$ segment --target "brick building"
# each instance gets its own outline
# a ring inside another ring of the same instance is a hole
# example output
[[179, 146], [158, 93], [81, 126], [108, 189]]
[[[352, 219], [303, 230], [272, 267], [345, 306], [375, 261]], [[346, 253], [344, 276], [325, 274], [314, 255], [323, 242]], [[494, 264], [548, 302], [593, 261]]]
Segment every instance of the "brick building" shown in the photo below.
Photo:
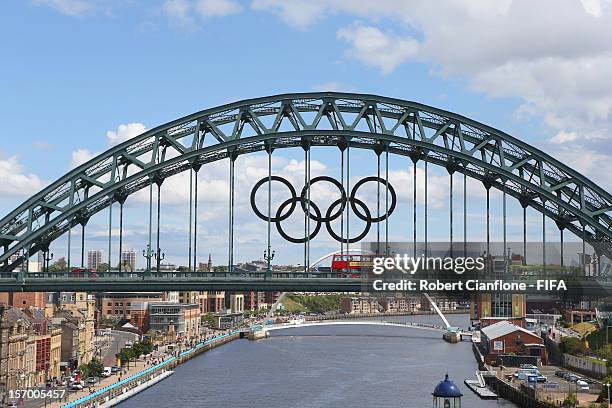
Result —
[[548, 360], [547, 352], [543, 339], [532, 332], [520, 327], [506, 321], [501, 321], [481, 329], [481, 340], [480, 347], [487, 364], [497, 360], [497, 357], [501, 355], [522, 355], [538, 357], [542, 364], [547, 364]]
[[157, 301], [162, 301], [162, 292], [104, 292], [99, 295], [99, 308], [101, 312], [101, 317], [106, 318], [125, 318], [131, 321], [131, 307], [134, 302]]
[[343, 313], [354, 314], [360, 314], [379, 313], [379, 304], [377, 299], [372, 297], [346, 297], [341, 299], [341, 310]]
[[23, 308], [32, 307], [44, 309], [45, 305], [45, 292], [9, 292], [0, 292], [0, 306], [9, 307], [14, 307]]

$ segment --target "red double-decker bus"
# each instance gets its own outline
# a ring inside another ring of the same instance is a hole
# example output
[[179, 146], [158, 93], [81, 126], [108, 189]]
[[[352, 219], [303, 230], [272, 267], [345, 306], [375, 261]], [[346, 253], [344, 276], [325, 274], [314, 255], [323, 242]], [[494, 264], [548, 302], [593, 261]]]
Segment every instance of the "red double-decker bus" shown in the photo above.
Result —
[[331, 268], [332, 273], [336, 273], [340, 277], [352, 277], [354, 278], [364, 276], [371, 272], [373, 264], [373, 258], [377, 256], [374, 254], [334, 254], [332, 259]]
[[97, 277], [98, 277], [98, 272], [94, 269], [77, 268], [73, 268], [71, 272], [73, 278]]

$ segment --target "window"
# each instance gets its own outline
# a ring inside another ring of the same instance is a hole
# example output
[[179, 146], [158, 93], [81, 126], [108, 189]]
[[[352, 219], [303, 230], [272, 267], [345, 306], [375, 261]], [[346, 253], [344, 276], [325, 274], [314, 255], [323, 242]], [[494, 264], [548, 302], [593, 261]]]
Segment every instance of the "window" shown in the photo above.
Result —
[[494, 293], [492, 296], [491, 305], [492, 313], [492, 317], [512, 317], [512, 294], [506, 293]]

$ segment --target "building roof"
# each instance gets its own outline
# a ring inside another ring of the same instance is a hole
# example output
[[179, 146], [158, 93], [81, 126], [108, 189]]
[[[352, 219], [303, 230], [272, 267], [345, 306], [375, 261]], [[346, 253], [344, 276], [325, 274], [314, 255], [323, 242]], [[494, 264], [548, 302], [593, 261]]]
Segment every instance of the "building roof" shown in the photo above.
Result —
[[481, 332], [489, 339], [493, 339], [501, 337], [514, 332], [518, 331], [522, 332], [531, 336], [538, 337], [534, 333], [527, 330], [521, 327], [508, 322], [509, 321], [501, 321], [481, 329]]
[[18, 322], [29, 327], [31, 324], [31, 322], [27, 315], [21, 310], [18, 308], [10, 308], [5, 310], [4, 314], [1, 319], [5, 319], [9, 324], [14, 324]]

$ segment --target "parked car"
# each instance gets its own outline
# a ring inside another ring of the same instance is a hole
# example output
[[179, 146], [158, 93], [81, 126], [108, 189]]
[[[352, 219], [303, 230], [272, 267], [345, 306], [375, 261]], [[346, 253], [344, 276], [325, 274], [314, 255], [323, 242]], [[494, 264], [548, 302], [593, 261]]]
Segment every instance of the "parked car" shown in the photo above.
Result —
[[85, 382], [87, 383], [85, 384], [94, 384], [98, 382], [100, 380], [96, 377], [88, 377]]
[[520, 369], [515, 372], [514, 377], [520, 380], [526, 380], [529, 375], [535, 375], [533, 376], [541, 375], [541, 373], [536, 369]]
[[565, 378], [570, 382], [575, 382], [579, 380], [579, 377], [573, 374], [571, 374]]
[[559, 371], [555, 371], [555, 375], [558, 377], [559, 377], [563, 378], [564, 376], [567, 372], [562, 370], [557, 370]]
[[108, 366], [106, 366], [103, 371], [101, 375], [101, 376], [107, 378], [105, 377], [110, 377], [112, 375], [113, 371], [112, 372], [112, 367]]
[[580, 391], [589, 392], [590, 390], [588, 383], [582, 380], [578, 380], [577, 382], [576, 380], [577, 390]]
[[76, 382], [71, 385], [71, 389], [74, 390], [81, 390], [85, 387], [84, 386], [83, 384], [81, 380], [81, 382]]
[[112, 366], [111, 368], [111, 372], [114, 373], [115, 373], [119, 371], [119, 367], [117, 366]]
[[537, 376], [537, 382], [539, 383], [543, 383], [547, 382], [547, 377], [543, 375], [539, 374]]

